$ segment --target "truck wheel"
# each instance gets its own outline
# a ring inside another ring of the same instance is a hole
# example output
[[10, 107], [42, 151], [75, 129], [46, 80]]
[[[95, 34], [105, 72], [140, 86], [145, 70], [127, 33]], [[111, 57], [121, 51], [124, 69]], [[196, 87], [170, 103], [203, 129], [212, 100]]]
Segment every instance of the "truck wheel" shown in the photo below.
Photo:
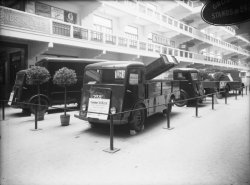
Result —
[[23, 114], [26, 115], [30, 116], [31, 114], [30, 109], [28, 108], [23, 108], [22, 111]]
[[223, 97], [222, 93], [218, 92], [216, 92], [216, 98], [218, 99], [222, 99]]
[[182, 91], [180, 93], [180, 99], [177, 99], [175, 103], [175, 105], [179, 107], [183, 107], [183, 106], [187, 105], [187, 99], [186, 101], [187, 97], [187, 96], [186, 92]]
[[131, 116], [130, 127], [131, 130], [135, 130], [137, 132], [141, 132], [144, 128], [145, 116], [145, 112], [143, 108], [145, 108], [140, 104], [138, 105], [136, 105], [134, 109], [140, 109], [142, 110], [137, 110], [132, 112]]
[[[37, 111], [39, 112], [43, 112], [45, 113], [48, 109], [49, 104], [47, 100], [45, 98], [41, 97], [40, 100], [40, 105], [42, 106], [38, 107]], [[36, 107], [35, 103], [36, 104], [38, 104], [38, 97], [37, 97], [33, 99], [32, 99], [30, 103], [35, 105], [30, 105], [30, 111], [31, 113], [35, 113]]]

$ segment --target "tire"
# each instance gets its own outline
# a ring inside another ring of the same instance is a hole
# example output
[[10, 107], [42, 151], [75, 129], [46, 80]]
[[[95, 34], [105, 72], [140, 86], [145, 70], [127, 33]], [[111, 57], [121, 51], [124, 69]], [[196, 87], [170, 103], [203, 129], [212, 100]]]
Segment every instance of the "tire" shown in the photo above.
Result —
[[186, 101], [187, 97], [188, 97], [186, 92], [185, 91], [181, 91], [180, 94], [180, 99], [177, 99], [175, 103], [175, 105], [179, 107], [183, 107], [183, 106], [187, 105], [187, 99]]
[[23, 108], [22, 110], [22, 114], [30, 116], [31, 114], [31, 112], [29, 108]]
[[[41, 105], [43, 106], [38, 107], [37, 111], [40, 112], [44, 112], [44, 113], [48, 110], [49, 104], [49, 103], [45, 98], [41, 97], [40, 100], [40, 105]], [[36, 107], [36, 105], [30, 105], [30, 111], [31, 113], [35, 113]], [[36, 97], [29, 102], [32, 104], [38, 104], [38, 97]]]
[[222, 99], [223, 97], [222, 93], [218, 92], [216, 92], [216, 95], [217, 99]]
[[141, 104], [137, 104], [139, 105], [136, 105], [134, 109], [140, 109], [142, 110], [137, 110], [132, 112], [130, 122], [129, 121], [130, 130], [135, 130], [136, 132], [140, 132], [144, 129], [145, 115], [145, 110], [142, 108], [144, 108]]

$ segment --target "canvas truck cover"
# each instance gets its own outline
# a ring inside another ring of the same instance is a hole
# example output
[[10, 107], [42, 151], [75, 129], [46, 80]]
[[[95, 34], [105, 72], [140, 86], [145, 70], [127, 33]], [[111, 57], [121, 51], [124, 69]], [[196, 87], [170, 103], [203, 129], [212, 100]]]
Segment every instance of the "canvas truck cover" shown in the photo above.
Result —
[[146, 66], [146, 80], [150, 80], [156, 77], [166, 71], [172, 68], [178, 64], [179, 63], [175, 57], [170, 55], [161, 55], [161, 57], [152, 62]]

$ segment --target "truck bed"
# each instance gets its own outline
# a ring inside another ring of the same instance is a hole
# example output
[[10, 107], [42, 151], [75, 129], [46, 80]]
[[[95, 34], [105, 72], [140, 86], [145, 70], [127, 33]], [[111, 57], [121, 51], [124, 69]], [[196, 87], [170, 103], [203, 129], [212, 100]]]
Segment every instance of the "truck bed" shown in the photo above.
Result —
[[204, 81], [200, 82], [202, 83], [204, 89], [211, 88], [212, 89], [216, 88], [216, 89], [220, 87], [220, 82], [218, 81]]
[[178, 91], [179, 93], [180, 89], [180, 82], [177, 80], [147, 80], [145, 86], [145, 88], [147, 88], [145, 92], [147, 92], [146, 97], [149, 98], [156, 96], [167, 94], [170, 94]]

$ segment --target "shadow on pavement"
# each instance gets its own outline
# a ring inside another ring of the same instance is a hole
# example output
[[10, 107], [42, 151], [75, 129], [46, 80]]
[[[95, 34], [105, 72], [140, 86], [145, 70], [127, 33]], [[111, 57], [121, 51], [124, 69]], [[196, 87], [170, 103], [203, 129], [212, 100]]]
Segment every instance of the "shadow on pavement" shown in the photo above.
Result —
[[[145, 122], [145, 127], [143, 131], [139, 133], [138, 133], [133, 137], [138, 137], [136, 136], [147, 134], [152, 130], [158, 127], [159, 127], [160, 130], [166, 123], [167, 125], [167, 118], [165, 117], [160, 113], [158, 113], [147, 118]], [[87, 133], [93, 135], [100, 137], [109, 137], [110, 133], [110, 125], [108, 124], [103, 125], [99, 124], [100, 125], [93, 125], [86, 129], [81, 131], [80, 132], [78, 135], [85, 134]], [[114, 137], [120, 138], [123, 139], [131, 138], [132, 137], [130, 134], [128, 125], [115, 125], [114, 128]], [[174, 117], [179, 115], [180, 114], [176, 112], [172, 112], [170, 115], [170, 119]]]

